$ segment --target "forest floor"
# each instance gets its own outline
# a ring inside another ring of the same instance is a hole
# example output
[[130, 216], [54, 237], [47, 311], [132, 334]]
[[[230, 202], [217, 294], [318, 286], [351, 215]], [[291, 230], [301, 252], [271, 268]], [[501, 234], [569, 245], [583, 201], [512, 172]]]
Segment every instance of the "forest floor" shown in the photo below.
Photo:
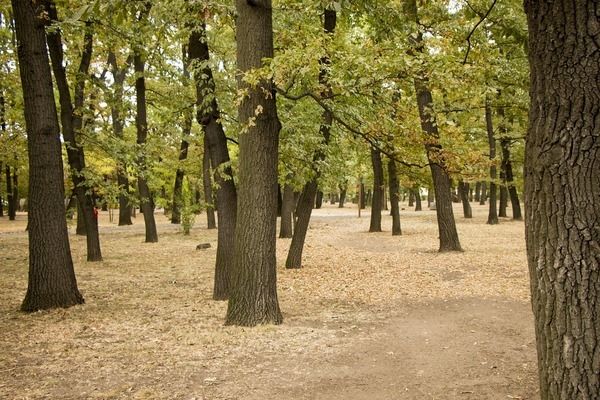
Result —
[[[223, 326], [227, 303], [211, 301], [217, 231], [205, 229], [205, 215], [197, 216], [198, 223], [186, 238], [158, 212], [159, 244], [143, 244], [143, 218], [139, 216], [132, 227], [118, 227], [102, 212], [100, 229], [104, 262], [85, 262], [85, 238], [70, 236], [79, 287], [86, 300], [85, 305], [27, 315], [18, 311], [27, 286], [27, 243], [25, 215], [19, 215], [16, 223], [0, 217], [0, 399], [248, 399], [388, 400], [399, 399], [538, 399], [535, 347], [526, 262], [523, 223], [502, 218], [499, 226], [486, 225], [486, 207], [475, 205], [473, 220], [464, 220], [458, 204], [455, 209], [463, 253], [439, 254], [434, 211], [401, 211], [403, 236], [391, 237], [391, 218], [384, 212], [384, 233], [368, 233], [368, 211], [358, 220], [355, 205], [342, 209], [329, 205], [314, 211], [301, 270], [287, 270], [283, 267], [289, 240], [278, 239], [278, 293], [285, 324], [250, 329]], [[211, 242], [210, 250], [196, 251], [197, 243]]]

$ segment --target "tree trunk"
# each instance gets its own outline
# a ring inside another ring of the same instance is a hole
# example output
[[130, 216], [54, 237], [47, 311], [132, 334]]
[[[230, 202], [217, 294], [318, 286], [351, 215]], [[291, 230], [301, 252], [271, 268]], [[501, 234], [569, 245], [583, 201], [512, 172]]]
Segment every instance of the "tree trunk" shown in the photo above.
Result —
[[409, 190], [408, 193], [408, 207], [413, 207], [414, 205], [415, 195], [413, 191], [411, 190]]
[[429, 187], [428, 190], [427, 198], [428, 202], [428, 208], [430, 208], [432, 203], [433, 203], [435, 198], [434, 193], [434, 191], [432, 187]]
[[371, 158], [374, 178], [372, 207], [369, 232], [382, 232], [381, 223], [382, 198], [383, 176], [384, 176], [381, 155], [380, 151], [372, 146], [371, 151]]
[[6, 165], [5, 170], [7, 198], [8, 206], [8, 212], [9, 220], [14, 221], [16, 218], [15, 195], [14, 193], [13, 182], [11, 174], [11, 170], [9, 165]]
[[197, 117], [198, 121], [204, 128], [206, 142], [204, 143], [210, 157], [210, 162], [216, 171], [214, 178], [217, 185], [216, 196], [218, 207], [217, 211], [219, 220], [217, 252], [215, 267], [215, 278], [213, 296], [214, 300], [223, 300], [229, 297], [231, 286], [234, 263], [234, 245], [237, 214], [237, 193], [230, 164], [230, 160], [225, 133], [220, 120], [220, 111], [215, 94], [215, 84], [211, 68], [208, 63], [210, 57], [206, 32], [205, 25], [201, 24], [198, 28], [192, 31], [189, 41], [189, 54], [191, 60], [199, 61], [203, 68], [194, 76], [196, 84], [196, 103], [198, 111]]
[[341, 185], [339, 186], [340, 194], [338, 208], [344, 208], [344, 204], [346, 199], [347, 191], [347, 185], [343, 186]]
[[470, 187], [469, 183], [462, 181], [464, 182], [459, 182], [459, 186], [458, 187], [461, 200], [462, 201], [464, 218], [472, 218], [472, 211], [468, 196], [469, 195]]
[[210, 150], [207, 137], [205, 134], [204, 139], [203, 168], [203, 185], [207, 218], [207, 229], [216, 229], [215, 206], [215, 199], [213, 194], [212, 185], [213, 187], [211, 172], [211, 167]]
[[422, 211], [422, 204], [420, 192], [420, 188], [417, 186], [415, 186], [412, 190], [414, 194], [415, 204], [415, 211]]
[[482, 182], [481, 185], [481, 191], [479, 203], [479, 204], [484, 206], [488, 196], [487, 189], [487, 182]]
[[[153, 243], [158, 242], [158, 237], [154, 215], [153, 202], [146, 178], [148, 171], [144, 154], [144, 149], [148, 133], [147, 118], [146, 91], [145, 80], [144, 76], [145, 64], [141, 49], [135, 47], [134, 52], [134, 68], [136, 75], [135, 87], [136, 97], [136, 121], [137, 143], [141, 150], [141, 154], [138, 160], [139, 165], [138, 184], [138, 188], [140, 200], [140, 207], [143, 212], [145, 227], [145, 239], [146, 243]], [[147, 9], [149, 12], [149, 5]]]
[[[86, 23], [86, 28], [84, 36], [83, 50], [77, 74], [75, 79], [74, 98], [73, 104], [67, 79], [63, 53], [61, 32], [57, 29], [49, 30], [47, 37], [47, 42], [59, 96], [62, 131], [73, 183], [73, 188], [77, 196], [86, 235], [88, 261], [102, 261], [97, 220], [94, 213], [93, 199], [88, 191], [89, 187], [84, 177], [85, 159], [83, 147], [78, 143], [77, 138], [83, 127], [82, 110], [84, 106], [84, 100], [85, 78], [88, 74], [93, 48], [93, 36], [90, 23]], [[58, 22], [57, 8], [52, 0], [45, 0], [49, 21]]]
[[476, 184], [475, 190], [474, 201], [479, 202], [481, 198], [482, 183], [478, 181]]
[[535, 324], [542, 400], [600, 399], [600, 287], [599, 282], [600, 200], [600, 148], [598, 119], [600, 114], [600, 54], [598, 50], [598, 5], [596, 1], [525, 0], [529, 31], [529, 56], [531, 75], [529, 126], [525, 152], [525, 205], [527, 250]]
[[[108, 61], [112, 68], [113, 82], [114, 80], [111, 107], [111, 117], [114, 135], [122, 142], [124, 138], [123, 132], [124, 128], [124, 122], [121, 116], [121, 111], [123, 108], [123, 86], [129, 65], [132, 61], [131, 56], [127, 61], [124, 67], [120, 68], [118, 67], [115, 54], [111, 51], [109, 54]], [[120, 155], [117, 155], [117, 182], [120, 190], [118, 198], [119, 200], [119, 220], [118, 225], [122, 226], [133, 225], [131, 220], [133, 208], [129, 202], [130, 186], [127, 170], [127, 165]]]
[[13, 0], [12, 5], [15, 19], [16, 35], [18, 42], [18, 56], [27, 133], [29, 161], [28, 226], [29, 248], [29, 272], [27, 293], [21, 307], [23, 311], [31, 312], [44, 309], [81, 304], [85, 301], [78, 290], [71, 256], [64, 207], [63, 171], [60, 134], [54, 97], [50, 67], [46, 46], [45, 25], [39, 22], [44, 20], [44, 9], [35, 7], [29, 2]]
[[82, 206], [80, 204], [78, 199], [76, 203], [77, 207], [77, 212], [76, 231], [76, 235], [81, 236], [87, 236], [87, 232], [85, 222], [85, 218], [83, 214]]
[[397, 175], [397, 168], [394, 160], [389, 158], [388, 163], [389, 189], [389, 193], [391, 207], [392, 223], [392, 236], [402, 235], [400, 218], [399, 209], [399, 189], [400, 191], [399, 183]]
[[361, 177], [359, 191], [359, 208], [362, 209], [366, 209], [366, 199], [365, 186], [363, 181]]
[[[277, 114], [274, 85], [272, 81], [262, 80], [256, 85], [250, 86], [238, 78], [238, 87], [247, 93], [239, 103], [239, 122], [246, 128], [239, 138], [239, 198], [235, 236], [234, 267], [226, 320], [227, 325], [251, 326], [268, 323], [280, 324], [283, 319], [279, 308], [276, 285], [276, 238], [278, 162], [278, 140], [281, 127]], [[263, 66], [263, 59], [273, 57], [272, 7], [270, 0], [236, 0], [237, 69], [242, 74]], [[260, 115], [256, 115], [257, 109], [261, 110]], [[269, 92], [273, 96], [264, 96]], [[254, 124], [247, 123], [252, 119]]]
[[510, 157], [510, 145], [509, 141], [505, 139], [501, 141], [501, 145], [503, 154], [503, 159], [507, 161], [505, 161], [505, 177], [507, 184], [508, 188], [508, 192], [511, 202], [512, 214], [514, 220], [521, 220], [522, 218], [520, 202], [517, 191], [516, 187], [514, 185], [514, 180], [511, 160]]
[[282, 203], [282, 211], [281, 216], [280, 233], [279, 238], [292, 238], [293, 234], [293, 229], [292, 218], [294, 206], [294, 194], [292, 186], [288, 184], [285, 184], [284, 187]]
[[490, 176], [489, 201], [489, 210], [487, 224], [493, 225], [498, 223], [496, 190], [497, 168], [495, 163], [496, 151], [496, 141], [494, 135], [491, 104], [486, 98], [485, 111], [486, 127], [488, 139], [489, 149], [490, 150], [489, 157], [493, 164], [490, 167]]
[[315, 205], [315, 209], [320, 209], [322, 208], [323, 200], [323, 193], [321, 190], [317, 190], [314, 207]]
[[[286, 261], [286, 268], [301, 268], [302, 264], [302, 253], [313, 207], [318, 189], [318, 181], [321, 172], [317, 167], [315, 175], [304, 187], [296, 208], [296, 214], [297, 218], [290, 247]], [[329, 111], [325, 110], [322, 115], [322, 123], [320, 127], [320, 133], [323, 141], [322, 144], [327, 146], [329, 142], [331, 125], [333, 121], [333, 114]], [[331, 91], [328, 79], [328, 72], [329, 58], [326, 56], [320, 59], [320, 66], [319, 83], [323, 85], [326, 89], [322, 92], [323, 97], [330, 95]], [[325, 10], [324, 17], [324, 32], [327, 34], [333, 34], [336, 24], [337, 16], [335, 11], [329, 10]], [[318, 166], [325, 158], [325, 154], [323, 150], [317, 149], [313, 157], [313, 165]]]
[[[508, 192], [506, 187], [507, 186], [501, 185], [499, 189], [500, 195], [498, 210], [498, 217], [507, 217], [507, 212]], [[502, 176], [501, 179], [503, 178]]]

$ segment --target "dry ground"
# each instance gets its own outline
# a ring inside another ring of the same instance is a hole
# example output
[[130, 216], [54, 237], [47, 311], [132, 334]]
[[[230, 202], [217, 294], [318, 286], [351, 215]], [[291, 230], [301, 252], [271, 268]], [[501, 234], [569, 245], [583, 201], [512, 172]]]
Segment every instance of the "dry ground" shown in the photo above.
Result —
[[[303, 270], [286, 271], [283, 267], [289, 240], [278, 240], [278, 289], [285, 325], [248, 329], [222, 326], [227, 303], [210, 300], [217, 232], [205, 230], [204, 215], [187, 238], [158, 213], [159, 244], [143, 244], [143, 218], [132, 227], [117, 227], [104, 212], [101, 216], [101, 235], [104, 263], [85, 262], [85, 239], [70, 235], [79, 287], [86, 299], [86, 305], [28, 315], [17, 311], [26, 289], [27, 251], [24, 214], [15, 223], [0, 218], [0, 398], [5, 399], [357, 399], [538, 399], [534, 338], [530, 308], [522, 223], [503, 219], [498, 227], [485, 225], [486, 207], [475, 206], [475, 219], [464, 221], [457, 206], [455, 210], [464, 253], [438, 254], [435, 212], [402, 210], [403, 237], [390, 236], [391, 218], [384, 216], [384, 233], [368, 234], [368, 213], [358, 220], [355, 208], [338, 209], [331, 205], [315, 211], [307, 241]], [[207, 252], [194, 249], [200, 241], [214, 244]]]

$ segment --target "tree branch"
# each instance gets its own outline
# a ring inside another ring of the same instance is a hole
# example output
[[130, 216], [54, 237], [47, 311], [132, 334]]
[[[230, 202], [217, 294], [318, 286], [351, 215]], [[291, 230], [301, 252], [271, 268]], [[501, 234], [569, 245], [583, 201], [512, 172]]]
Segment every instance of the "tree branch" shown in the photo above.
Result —
[[[493, 0], [492, 4], [484, 15], [480, 16], [480, 19], [470, 32], [467, 37], [466, 40], [468, 45], [464, 60], [462, 64], [466, 64], [471, 47], [471, 38], [474, 33], [479, 26], [489, 15], [497, 2], [497, 0]], [[468, 6], [472, 8], [470, 5]]]

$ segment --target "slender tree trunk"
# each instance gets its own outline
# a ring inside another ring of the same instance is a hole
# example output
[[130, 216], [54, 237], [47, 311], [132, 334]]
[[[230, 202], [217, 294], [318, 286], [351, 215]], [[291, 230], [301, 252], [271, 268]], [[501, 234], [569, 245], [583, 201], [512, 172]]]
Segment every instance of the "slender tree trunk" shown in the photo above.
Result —
[[422, 211], [422, 204], [420, 192], [420, 188], [417, 186], [415, 186], [412, 190], [414, 194], [415, 204], [415, 211]]
[[324, 193], [320, 190], [317, 190], [315, 201], [315, 203], [314, 205], [316, 209], [318, 209], [322, 208], [323, 200]]
[[279, 238], [292, 238], [293, 234], [293, 229], [292, 218], [294, 206], [294, 194], [292, 186], [288, 184], [285, 184], [283, 193], [282, 208], [280, 229], [280, 233]]
[[207, 217], [207, 229], [216, 229], [215, 206], [215, 200], [212, 187], [213, 187], [211, 169], [210, 151], [208, 143], [208, 139], [205, 135], [204, 140], [203, 167], [203, 183], [205, 202]]
[[412, 207], [414, 206], [415, 196], [414, 192], [412, 190], [408, 190], [408, 207]]
[[525, 162], [525, 205], [527, 250], [535, 324], [542, 400], [600, 399], [600, 283], [599, 276], [600, 210], [600, 140], [600, 117], [600, 53], [598, 49], [598, 3], [594, 1], [525, 0], [529, 31], [529, 57], [531, 72], [529, 127], [526, 139]]
[[400, 188], [398, 179], [397, 174], [397, 168], [394, 160], [389, 158], [388, 163], [389, 189], [389, 193], [391, 207], [392, 223], [392, 236], [402, 235], [400, 218], [399, 209], [399, 192]]
[[491, 225], [498, 224], [496, 189], [497, 170], [495, 162], [496, 152], [496, 143], [494, 135], [491, 106], [489, 100], [486, 100], [485, 111], [486, 125], [489, 147], [490, 152], [489, 157], [492, 162], [490, 169], [490, 175], [489, 204], [489, 210], [487, 223]]
[[488, 196], [487, 187], [487, 182], [482, 182], [481, 185], [481, 191], [479, 203], [479, 204], [484, 206]]
[[510, 198], [513, 218], [515, 220], [521, 220], [522, 218], [520, 201], [518, 195], [517, 190], [514, 184], [512, 165], [510, 157], [510, 144], [508, 140], [502, 140], [501, 144], [503, 155], [503, 159], [506, 159], [505, 166], [505, 176], [508, 188], [508, 193]]
[[16, 219], [16, 215], [15, 198], [14, 194], [13, 181], [11, 177], [11, 169], [9, 165], [6, 165], [5, 169], [6, 187], [8, 207], [8, 212], [9, 220], [13, 221]]
[[381, 224], [382, 196], [383, 179], [384, 175], [381, 154], [379, 150], [373, 147], [371, 149], [371, 158], [374, 178], [373, 191], [373, 197], [369, 232], [382, 232]]
[[[83, 52], [75, 81], [74, 102], [72, 104], [70, 91], [67, 79], [63, 53], [61, 32], [57, 29], [49, 31], [47, 38], [47, 42], [58, 91], [61, 108], [60, 116], [61, 116], [62, 129], [74, 190], [77, 196], [86, 235], [88, 261], [102, 261], [98, 227], [98, 222], [95, 217], [92, 197], [88, 192], [88, 185], [84, 177], [85, 163], [84, 149], [77, 139], [83, 127], [83, 119], [81, 115], [84, 103], [85, 78], [88, 74], [89, 66], [91, 62], [93, 47], [93, 37], [91, 24], [87, 23], [84, 38]], [[46, 0], [45, 3], [50, 21], [57, 22], [58, 18], [56, 7], [52, 0]]]
[[[296, 214], [297, 218], [290, 247], [286, 261], [286, 268], [301, 268], [302, 264], [302, 253], [313, 207], [318, 189], [318, 181], [321, 171], [317, 169], [314, 177], [304, 187], [296, 208]], [[323, 140], [323, 145], [327, 146], [329, 142], [331, 125], [333, 121], [333, 116], [331, 112], [326, 110], [322, 116], [322, 123], [320, 127], [320, 133]], [[320, 60], [321, 67], [319, 77], [319, 82], [326, 88], [323, 93], [324, 97], [331, 94], [331, 90], [328, 80], [328, 72], [329, 58], [326, 56]], [[333, 34], [336, 24], [336, 12], [331, 10], [325, 10], [324, 15], [324, 30], [326, 34]], [[313, 156], [314, 165], [319, 165], [325, 158], [324, 150], [318, 149]]]
[[[145, 71], [145, 61], [143, 57], [142, 50], [136, 46], [134, 50], [134, 68], [136, 75], [135, 85], [136, 99], [136, 120], [137, 142], [138, 146], [142, 149], [141, 154], [138, 160], [139, 165], [138, 184], [138, 189], [140, 200], [140, 207], [143, 212], [145, 227], [145, 242], [152, 243], [158, 242], [158, 237], [154, 215], [153, 202], [151, 193], [148, 186], [146, 176], [148, 172], [148, 168], [146, 164], [146, 159], [143, 153], [146, 142], [148, 131], [147, 116], [146, 93], [146, 88], [144, 75]], [[149, 2], [145, 11], [149, 12]]]
[[475, 190], [474, 201], [479, 202], [481, 198], [482, 183], [478, 181], [476, 184]]
[[508, 192], [506, 186], [502, 185], [499, 187], [500, 195], [498, 210], [498, 217], [507, 217], [507, 212]]
[[366, 199], [365, 186], [362, 178], [362, 176], [360, 180], [359, 197], [359, 208], [362, 209], [366, 209]]
[[43, 8], [34, 8], [30, 2], [13, 0], [12, 4], [15, 20], [16, 34], [18, 42], [18, 56], [27, 133], [29, 161], [28, 226], [29, 248], [29, 269], [28, 288], [21, 309], [28, 312], [57, 307], [66, 307], [83, 303], [84, 299], [78, 290], [71, 255], [64, 209], [64, 199], [63, 172], [60, 133], [54, 99], [50, 66], [46, 46], [45, 26], [38, 21], [44, 20]]
[[338, 205], [338, 208], [344, 208], [344, 206], [347, 194], [347, 184], [345, 185], [341, 185], [339, 186], [340, 194]]
[[428, 190], [427, 198], [428, 202], [428, 208], [430, 208], [435, 199], [433, 187], [429, 187]]
[[470, 188], [470, 187], [469, 183], [462, 181], [464, 182], [459, 182], [459, 186], [458, 187], [463, 207], [463, 210], [464, 218], [472, 218], [472, 211], [468, 196]]
[[[238, 85], [240, 90], [245, 90], [247, 94], [241, 101], [239, 107], [239, 118], [241, 125], [248, 127], [239, 139], [239, 198], [235, 236], [235, 253], [232, 285], [225, 324], [249, 326], [269, 323], [280, 324], [283, 319], [279, 308], [276, 285], [276, 244], [278, 157], [278, 140], [281, 127], [277, 114], [275, 92], [272, 81], [263, 80], [255, 86], [249, 86], [239, 78]], [[241, 74], [263, 66], [263, 59], [273, 57], [272, 9], [271, 0], [236, 0], [237, 67]], [[256, 111], [259, 107], [262, 111], [257, 118]], [[250, 119], [254, 120], [254, 124], [247, 124]], [[264, 95], [272, 92], [272, 96]]]

